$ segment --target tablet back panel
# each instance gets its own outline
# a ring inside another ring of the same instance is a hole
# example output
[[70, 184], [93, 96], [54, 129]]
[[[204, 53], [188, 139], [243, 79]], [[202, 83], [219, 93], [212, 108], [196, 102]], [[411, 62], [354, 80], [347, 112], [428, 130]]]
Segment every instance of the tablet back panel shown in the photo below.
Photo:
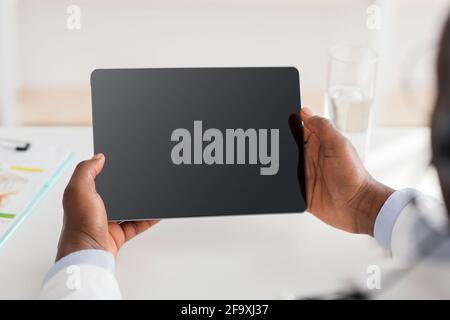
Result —
[[106, 165], [96, 181], [97, 190], [104, 200], [109, 220], [135, 220], [157, 218], [300, 212], [306, 210], [302, 129], [298, 117], [300, 107], [299, 76], [296, 68], [187, 68], [183, 69], [111, 69], [95, 70], [91, 76], [93, 115], [94, 145], [95, 153], [102, 152], [106, 157]]

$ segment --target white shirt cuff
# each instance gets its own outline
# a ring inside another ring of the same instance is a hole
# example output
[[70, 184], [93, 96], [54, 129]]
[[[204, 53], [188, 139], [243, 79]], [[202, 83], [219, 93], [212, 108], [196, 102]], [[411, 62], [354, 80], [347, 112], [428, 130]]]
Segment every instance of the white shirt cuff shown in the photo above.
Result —
[[86, 250], [83, 250], [72, 253], [64, 257], [57, 261], [49, 271], [46, 276], [44, 280], [44, 284], [61, 270], [73, 265], [82, 265], [80, 264], [90, 265], [102, 268], [107, 270], [114, 274], [115, 272], [115, 260], [113, 255], [109, 252], [103, 250], [90, 249]]
[[374, 229], [374, 236], [381, 246], [388, 250], [391, 250], [391, 241], [393, 229], [396, 222], [402, 211], [411, 200], [418, 194], [418, 190], [407, 188], [394, 192], [386, 201], [380, 211], [376, 219]]

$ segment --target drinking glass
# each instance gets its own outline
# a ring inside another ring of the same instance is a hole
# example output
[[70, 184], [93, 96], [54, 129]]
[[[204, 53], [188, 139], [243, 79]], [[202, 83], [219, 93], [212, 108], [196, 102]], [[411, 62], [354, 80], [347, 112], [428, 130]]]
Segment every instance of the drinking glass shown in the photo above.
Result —
[[325, 114], [335, 125], [353, 144], [362, 160], [364, 161], [368, 150], [371, 125], [371, 117], [373, 106], [375, 85], [378, 61], [378, 54], [370, 48], [361, 46], [337, 45], [329, 49]]

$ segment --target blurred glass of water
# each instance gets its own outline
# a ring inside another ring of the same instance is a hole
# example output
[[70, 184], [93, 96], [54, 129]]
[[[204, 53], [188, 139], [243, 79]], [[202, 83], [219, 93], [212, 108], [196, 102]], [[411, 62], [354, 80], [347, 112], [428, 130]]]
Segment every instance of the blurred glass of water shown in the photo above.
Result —
[[352, 142], [363, 161], [367, 154], [371, 123], [371, 116], [374, 98], [374, 92], [378, 59], [376, 52], [370, 48], [344, 45], [338, 45], [331, 48], [329, 52], [328, 83], [326, 97], [326, 107], [325, 114], [346, 137]]

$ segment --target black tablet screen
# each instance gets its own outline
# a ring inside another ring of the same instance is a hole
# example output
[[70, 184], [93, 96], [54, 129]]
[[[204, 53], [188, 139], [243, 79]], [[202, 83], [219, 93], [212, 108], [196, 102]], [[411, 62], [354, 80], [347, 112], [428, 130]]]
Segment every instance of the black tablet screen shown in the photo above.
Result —
[[106, 155], [106, 163], [103, 171], [97, 179], [97, 190], [104, 200], [109, 220], [127, 220], [182, 217], [300, 212], [306, 210], [303, 144], [302, 130], [298, 115], [300, 108], [300, 91], [298, 71], [294, 68], [188, 68], [184, 69], [107, 69], [94, 71], [91, 77], [93, 113], [94, 147], [96, 153], [101, 152]]

